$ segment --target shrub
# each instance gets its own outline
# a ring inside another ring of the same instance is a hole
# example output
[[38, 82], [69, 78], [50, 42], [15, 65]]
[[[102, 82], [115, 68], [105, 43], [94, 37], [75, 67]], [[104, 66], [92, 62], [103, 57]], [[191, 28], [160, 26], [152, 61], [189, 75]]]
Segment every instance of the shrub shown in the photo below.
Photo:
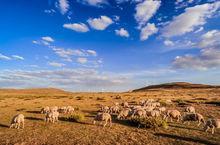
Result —
[[157, 128], [162, 127], [166, 129], [168, 126], [167, 122], [166, 121], [161, 119], [162, 118], [148, 117], [134, 117], [130, 119], [130, 122], [134, 125], [139, 127], [148, 128], [159, 129]]
[[178, 105], [187, 105], [187, 102], [181, 99], [177, 99], [178, 100], [174, 101], [178, 103]]
[[74, 114], [69, 117], [68, 120], [72, 122], [82, 122], [86, 119], [85, 118], [84, 114], [78, 113], [76, 114]]
[[96, 101], [97, 100], [105, 100], [105, 98], [103, 97], [97, 97]]

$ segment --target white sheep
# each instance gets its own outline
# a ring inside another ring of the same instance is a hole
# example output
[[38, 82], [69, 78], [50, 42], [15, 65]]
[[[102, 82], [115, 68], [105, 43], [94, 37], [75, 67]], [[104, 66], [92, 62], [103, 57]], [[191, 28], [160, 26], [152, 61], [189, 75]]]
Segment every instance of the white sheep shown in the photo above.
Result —
[[165, 120], [166, 118], [166, 122], [169, 117], [172, 123], [173, 120], [171, 119], [177, 119], [178, 123], [181, 117], [181, 113], [177, 110], [167, 110], [167, 112], [165, 116], [164, 117]]
[[132, 117], [136, 116], [141, 117], [145, 117], [146, 115], [146, 111], [143, 109], [137, 109], [136, 111], [135, 109], [132, 115]]
[[99, 112], [95, 117], [93, 123], [94, 125], [96, 122], [97, 121], [102, 121], [100, 122], [105, 121], [104, 125], [102, 126], [105, 127], [109, 121], [110, 127], [112, 124], [112, 119], [110, 114], [108, 113], [101, 113]]
[[204, 128], [205, 132], [207, 132], [211, 127], [212, 131], [212, 134], [214, 134], [215, 130], [215, 128], [220, 128], [220, 119], [208, 119], [208, 120], [205, 125]]
[[67, 106], [66, 109], [66, 113], [73, 113], [74, 112], [74, 108], [71, 106]]
[[22, 124], [22, 128], [24, 128], [24, 124], [25, 118], [23, 114], [19, 114], [15, 116], [14, 116], [11, 122], [10, 128], [14, 128], [18, 129], [21, 128], [21, 124]]
[[102, 106], [101, 108], [101, 112], [105, 113], [109, 113], [110, 109], [108, 106]]
[[50, 122], [54, 123], [58, 121], [59, 113], [60, 112], [50, 112], [46, 114], [45, 120], [46, 122]]
[[49, 112], [50, 110], [51, 109], [47, 106], [41, 109], [41, 114], [45, 114]]
[[164, 107], [159, 107], [158, 109], [160, 112], [161, 113], [166, 111], [166, 108]]
[[124, 102], [123, 104], [122, 102], [122, 106], [125, 108], [129, 108], [129, 106], [128, 102]]
[[151, 111], [150, 113], [147, 113], [151, 115], [149, 116], [155, 117], [159, 117], [160, 115], [160, 111], [156, 110]]
[[54, 106], [50, 108], [50, 111], [53, 112], [58, 112], [58, 109], [60, 109], [56, 106]]
[[183, 123], [188, 122], [189, 124], [189, 121], [198, 121], [198, 127], [201, 123], [201, 122], [205, 124], [205, 120], [203, 116], [201, 114], [197, 113], [187, 113], [183, 115], [182, 119]]
[[189, 113], [195, 113], [195, 108], [193, 106], [189, 106], [185, 108], [185, 111]]
[[131, 109], [127, 108], [126, 108], [122, 110], [121, 110], [117, 117], [117, 119], [124, 119], [130, 115], [131, 115]]
[[120, 110], [119, 106], [114, 106], [110, 107], [110, 113], [118, 113]]
[[67, 111], [67, 107], [65, 106], [61, 107], [58, 109], [59, 114], [60, 113], [66, 113]]

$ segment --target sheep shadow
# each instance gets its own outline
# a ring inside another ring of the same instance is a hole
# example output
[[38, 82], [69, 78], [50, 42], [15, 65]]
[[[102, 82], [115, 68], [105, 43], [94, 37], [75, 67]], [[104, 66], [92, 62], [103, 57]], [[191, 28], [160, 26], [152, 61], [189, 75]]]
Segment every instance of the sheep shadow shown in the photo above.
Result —
[[37, 114], [41, 114], [41, 112], [39, 111], [25, 111], [28, 113]]
[[112, 115], [112, 122], [115, 123], [130, 127], [137, 128], [137, 125], [133, 123], [132, 123], [127, 119], [117, 119], [117, 115]]
[[168, 138], [181, 140], [186, 141], [197, 143], [203, 144], [214, 145], [219, 145], [216, 143], [210, 142], [210, 141], [198, 138], [186, 137], [181, 136], [177, 135], [173, 135], [164, 133], [156, 133], [153, 135], [160, 137], [164, 137]]
[[85, 122], [86, 121], [80, 122], [73, 121], [68, 118], [64, 117], [59, 117], [58, 121], [59, 120], [60, 121], [72, 123], [76, 123], [86, 125], [91, 125], [91, 123]]
[[34, 117], [25, 117], [25, 119], [30, 120], [39, 121], [43, 121], [45, 119]]
[[178, 128], [185, 129], [199, 131], [203, 131], [200, 129], [190, 127], [182, 126], [174, 124], [169, 124], [170, 127]]
[[9, 128], [9, 126], [4, 124], [0, 124], [0, 127], [5, 128]]
[[99, 112], [98, 111], [94, 111], [82, 110], [82, 112], [87, 114], [89, 114], [84, 116], [87, 117], [92, 117], [90, 118], [97, 116], [95, 115]]

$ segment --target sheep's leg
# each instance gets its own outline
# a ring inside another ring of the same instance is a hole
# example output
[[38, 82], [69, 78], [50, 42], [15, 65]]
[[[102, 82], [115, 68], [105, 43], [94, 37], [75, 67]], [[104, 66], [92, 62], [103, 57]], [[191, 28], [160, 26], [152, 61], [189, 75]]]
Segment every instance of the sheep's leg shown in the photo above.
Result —
[[180, 120], [180, 116], [177, 117], [177, 122], [181, 121]]
[[204, 131], [206, 132], [211, 128], [208, 126], [207, 125], [207, 129]]
[[198, 126], [200, 126], [201, 122], [199, 119], [197, 127]]
[[213, 126], [212, 126], [212, 133], [213, 135], [215, 131], [215, 127]]
[[25, 122], [23, 120], [22, 125], [23, 130], [24, 128]]
[[173, 122], [172, 116], [171, 118], [170, 116], [170, 121]]
[[112, 121], [113, 120], [109, 119], [110, 128], [112, 125]]
[[93, 122], [94, 126], [96, 123], [95, 119]]
[[105, 120], [105, 124], [103, 126], [104, 128], [107, 124], [107, 121], [109, 120]]

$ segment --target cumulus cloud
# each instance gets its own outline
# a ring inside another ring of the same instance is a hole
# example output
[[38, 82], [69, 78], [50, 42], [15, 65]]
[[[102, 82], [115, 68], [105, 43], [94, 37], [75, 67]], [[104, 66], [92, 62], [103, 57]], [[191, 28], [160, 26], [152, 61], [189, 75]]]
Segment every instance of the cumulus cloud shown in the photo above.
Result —
[[135, 11], [136, 9], [135, 18], [137, 22], [138, 22], [140, 27], [146, 24], [146, 21], [147, 23], [149, 19], [156, 13], [159, 8], [161, 4], [161, 1], [159, 0], [144, 0], [144, 1], [136, 5]]
[[128, 31], [123, 28], [122, 28], [118, 30], [115, 30], [116, 35], [123, 37], [129, 37], [129, 35]]
[[71, 24], [64, 24], [63, 27], [69, 29], [73, 30], [77, 32], [88, 32], [89, 30], [88, 26], [83, 23], [75, 23]]
[[83, 57], [81, 57], [77, 59], [77, 62], [81, 64], [83, 64], [87, 63], [88, 59], [87, 61], [87, 58]]
[[66, 65], [64, 63], [52, 62], [48, 62], [48, 65], [55, 67], [62, 67]]
[[17, 55], [12, 55], [12, 59], [13, 58], [17, 60], [23, 60], [25, 59], [21, 56]]
[[174, 18], [168, 25], [166, 25], [162, 31], [162, 35], [165, 37], [169, 37], [178, 36], [194, 31], [198, 26], [201, 26], [205, 24], [208, 18], [211, 18], [216, 12], [220, 7], [220, 2], [217, 2], [213, 3], [208, 3], [200, 5], [197, 5], [193, 7], [186, 8], [184, 13], [181, 14], [175, 17]]
[[140, 39], [142, 41], [147, 40], [149, 36], [150, 36], [158, 32], [158, 28], [156, 28], [154, 23], [150, 24], [152, 23], [148, 23], [145, 27], [141, 28]]
[[65, 15], [64, 14], [68, 11], [69, 7], [69, 4], [68, 0], [59, 0], [58, 3], [58, 4], [61, 14]]
[[89, 23], [90, 27], [94, 28], [92, 29], [101, 30], [105, 30], [109, 25], [113, 24], [113, 23], [112, 19], [106, 16], [102, 16], [99, 18], [95, 18], [93, 19], [91, 18], [86, 21]]

